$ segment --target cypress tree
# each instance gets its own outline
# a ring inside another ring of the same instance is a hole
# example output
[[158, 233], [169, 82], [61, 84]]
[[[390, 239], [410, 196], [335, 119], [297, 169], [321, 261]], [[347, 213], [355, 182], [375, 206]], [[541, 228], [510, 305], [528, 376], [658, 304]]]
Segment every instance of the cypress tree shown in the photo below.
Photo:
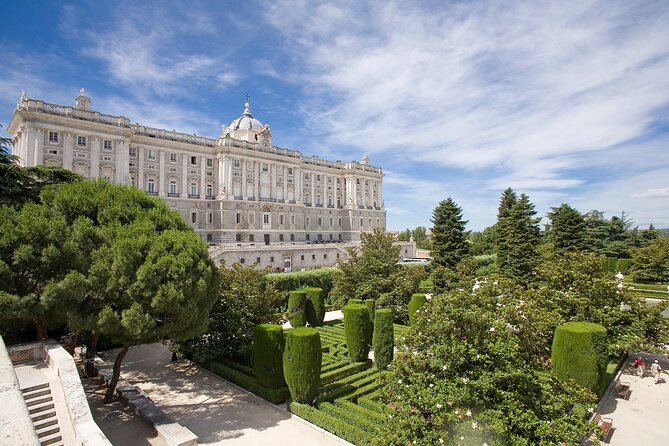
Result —
[[505, 275], [509, 267], [509, 251], [508, 240], [510, 237], [510, 217], [511, 211], [517, 200], [516, 194], [510, 187], [503, 191], [498, 209], [497, 220], [495, 227], [495, 244], [497, 256], [497, 262], [498, 270]]
[[586, 227], [584, 217], [575, 209], [563, 202], [559, 207], [553, 207], [547, 215], [550, 220], [550, 225], [549, 240], [552, 244], [556, 252], [562, 253], [570, 251], [577, 251], [585, 249], [585, 233]]
[[464, 230], [467, 222], [462, 219], [462, 210], [450, 197], [441, 201], [434, 210], [431, 221], [434, 225], [432, 229], [433, 235], [433, 246], [431, 252], [435, 264], [453, 269], [468, 252], [468, 247], [467, 238], [468, 232]]

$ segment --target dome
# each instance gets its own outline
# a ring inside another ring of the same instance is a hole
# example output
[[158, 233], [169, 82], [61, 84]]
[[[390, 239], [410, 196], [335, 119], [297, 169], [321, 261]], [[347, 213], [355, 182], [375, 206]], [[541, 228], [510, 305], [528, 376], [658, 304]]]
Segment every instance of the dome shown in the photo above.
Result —
[[230, 123], [228, 129], [232, 131], [237, 131], [242, 130], [258, 132], [262, 131], [264, 125], [258, 120], [254, 118], [249, 109], [248, 95], [247, 97], [244, 112], [241, 116]]

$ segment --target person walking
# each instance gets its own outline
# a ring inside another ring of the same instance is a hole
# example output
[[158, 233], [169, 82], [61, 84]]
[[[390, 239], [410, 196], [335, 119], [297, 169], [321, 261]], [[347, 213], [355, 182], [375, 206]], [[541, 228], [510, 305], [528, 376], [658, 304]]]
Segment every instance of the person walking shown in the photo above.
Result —
[[651, 366], [651, 372], [655, 378], [655, 385], [659, 382], [662, 369], [661, 368], [658, 362], [658, 360], [654, 360], [653, 364]]
[[634, 363], [634, 367], [638, 369], [640, 377], [644, 378], [643, 377], [645, 367], [643, 359], [641, 356], [637, 356]]

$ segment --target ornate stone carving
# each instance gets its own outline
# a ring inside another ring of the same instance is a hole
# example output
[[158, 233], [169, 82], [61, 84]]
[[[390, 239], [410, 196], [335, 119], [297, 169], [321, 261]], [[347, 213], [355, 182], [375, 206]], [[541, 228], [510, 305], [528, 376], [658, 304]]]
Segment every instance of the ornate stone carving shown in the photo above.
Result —
[[79, 96], [75, 97], [75, 108], [81, 109], [84, 110], [90, 110], [91, 99], [88, 97], [85, 88], [81, 88], [80, 93], [79, 91]]

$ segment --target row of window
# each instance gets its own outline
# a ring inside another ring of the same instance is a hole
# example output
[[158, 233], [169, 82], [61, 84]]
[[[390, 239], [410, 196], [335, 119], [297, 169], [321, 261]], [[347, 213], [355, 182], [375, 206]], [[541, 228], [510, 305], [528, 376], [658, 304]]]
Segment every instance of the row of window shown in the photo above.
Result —
[[[312, 253], [311, 257], [312, 261], [316, 261], [316, 255]], [[211, 234], [207, 234], [207, 241], [212, 241]], [[260, 257], [256, 257], [256, 263], [260, 264], [261, 263], [261, 259]], [[273, 264], [274, 262], [274, 256], [270, 256], [270, 263]], [[246, 258], [241, 258], [239, 262], [239, 263], [244, 264], [246, 260], [244, 259]], [[305, 255], [301, 255], [301, 261], [305, 261]], [[323, 254], [323, 259], [327, 259], [328, 258], [327, 254]], [[340, 254], [338, 253], [337, 252], [336, 257], [338, 259], [340, 258]]]
[[[48, 143], [56, 144], [60, 142], [60, 132], [52, 131], [48, 131]], [[88, 139], [86, 136], [77, 135], [77, 147], [87, 147]], [[110, 140], [103, 140], [103, 150], [112, 150], [113, 146], [113, 142]]]

